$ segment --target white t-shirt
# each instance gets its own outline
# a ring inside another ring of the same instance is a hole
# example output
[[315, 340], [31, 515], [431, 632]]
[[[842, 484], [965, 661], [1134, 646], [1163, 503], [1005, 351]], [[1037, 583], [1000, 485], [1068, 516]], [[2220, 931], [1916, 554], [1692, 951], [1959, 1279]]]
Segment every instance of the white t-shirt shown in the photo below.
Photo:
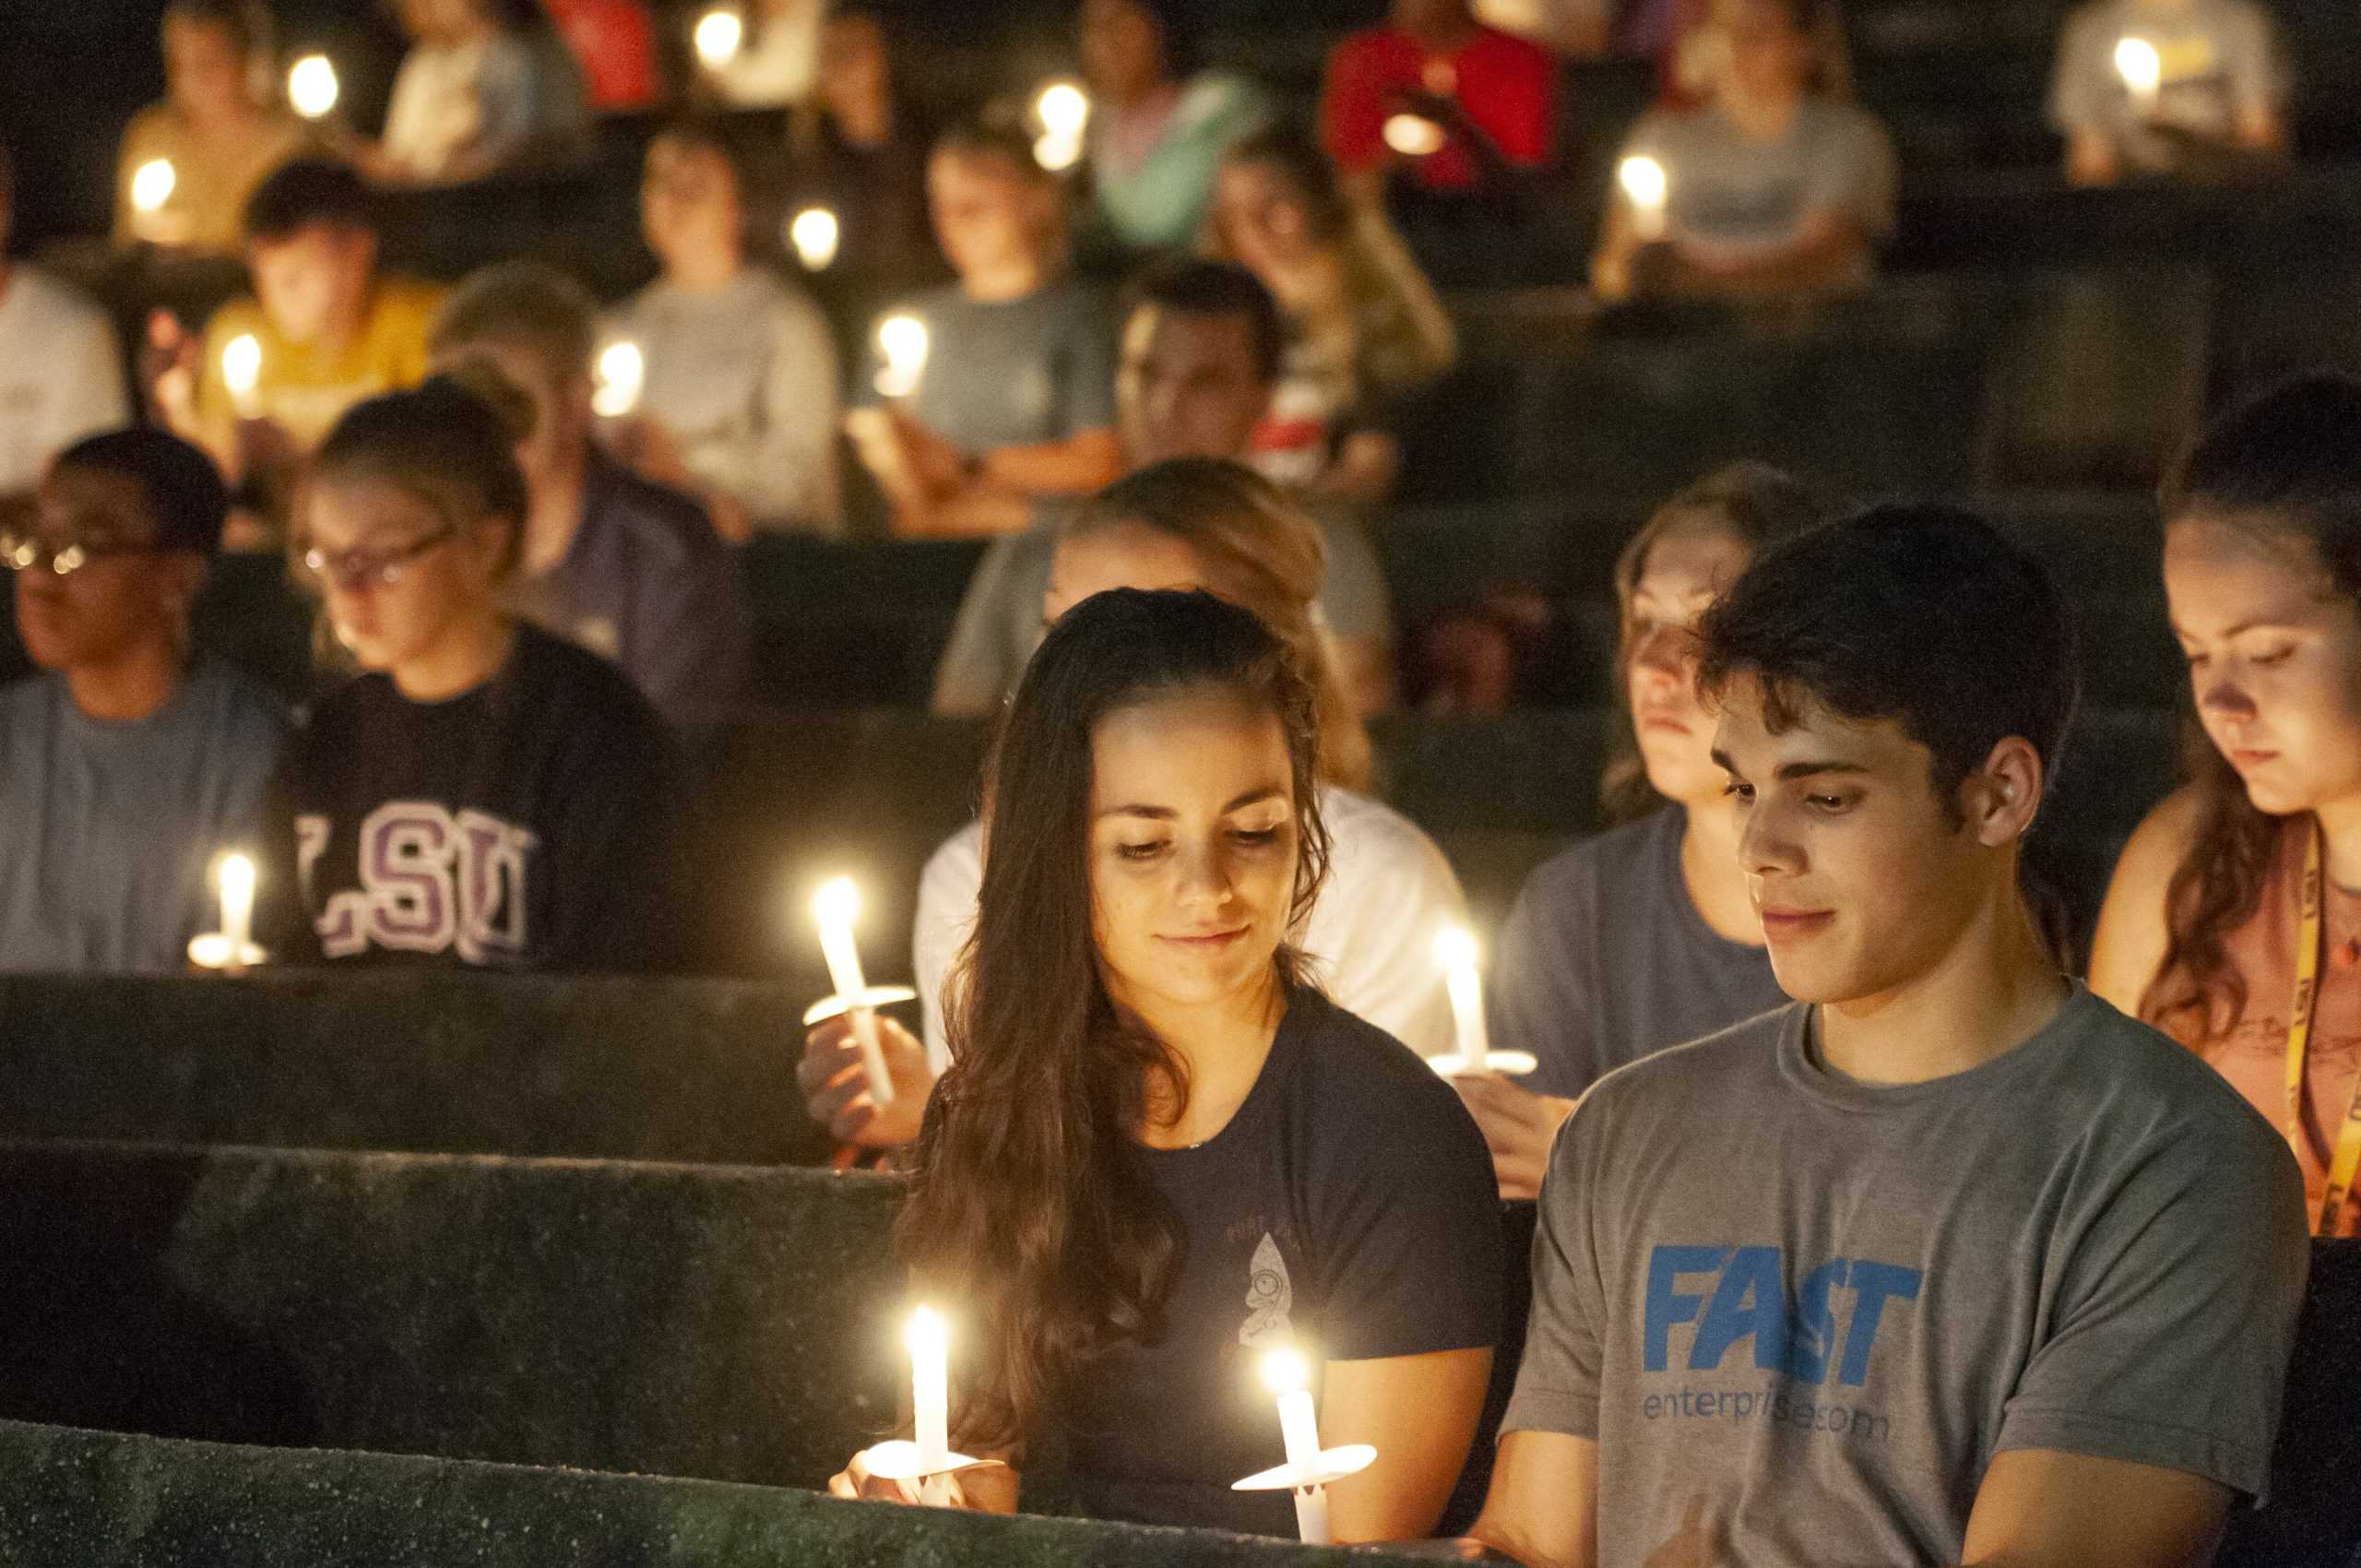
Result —
[[[1452, 1016], [1442, 973], [1434, 959], [1434, 938], [1441, 927], [1467, 921], [1464, 894], [1446, 859], [1429, 837], [1407, 818], [1372, 799], [1323, 786], [1320, 802], [1332, 840], [1331, 873], [1309, 918], [1302, 947], [1316, 961], [1312, 975], [1339, 1006], [1388, 1032], [1424, 1056], [1454, 1049]], [[913, 938], [913, 955], [931, 1066], [939, 1074], [950, 1062], [941, 1002], [945, 980], [973, 928], [983, 872], [981, 825], [973, 823], [940, 846], [922, 873]]]
[[29, 492], [38, 484], [53, 455], [81, 437], [129, 423], [117, 339], [102, 307], [33, 267], [18, 264], [8, 268], [5, 284], [0, 284], [0, 496]]

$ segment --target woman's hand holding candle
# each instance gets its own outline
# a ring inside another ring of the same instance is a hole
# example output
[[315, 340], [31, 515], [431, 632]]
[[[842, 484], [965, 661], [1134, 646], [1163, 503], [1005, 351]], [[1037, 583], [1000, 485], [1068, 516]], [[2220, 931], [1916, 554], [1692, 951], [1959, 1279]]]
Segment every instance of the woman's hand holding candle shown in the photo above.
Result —
[[1537, 1199], [1556, 1133], [1574, 1107], [1572, 1099], [1536, 1094], [1499, 1075], [1487, 1073], [1453, 1076], [1449, 1079], [1476, 1120], [1492, 1156], [1501, 1197], [1505, 1199]]
[[894, 1099], [881, 1107], [870, 1091], [862, 1054], [849, 1017], [831, 1018], [810, 1029], [798, 1079], [811, 1114], [839, 1141], [872, 1148], [896, 1147], [916, 1141], [934, 1079], [923, 1044], [902, 1024], [882, 1016], [876, 1019], [878, 1046], [894, 1087]]

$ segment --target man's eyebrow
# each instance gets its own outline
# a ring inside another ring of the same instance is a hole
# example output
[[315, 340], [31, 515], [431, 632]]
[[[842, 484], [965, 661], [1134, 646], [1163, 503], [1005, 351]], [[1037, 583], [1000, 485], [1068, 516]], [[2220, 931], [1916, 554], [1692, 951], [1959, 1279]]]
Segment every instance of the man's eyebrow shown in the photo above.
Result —
[[[1830, 759], [1793, 761], [1781, 766], [1775, 770], [1774, 777], [1782, 780], [1833, 775], [1866, 775], [1871, 770], [1864, 765]], [[1740, 771], [1726, 753], [1716, 747], [1710, 754], [1714, 764], [1734, 776], [1740, 776]]]

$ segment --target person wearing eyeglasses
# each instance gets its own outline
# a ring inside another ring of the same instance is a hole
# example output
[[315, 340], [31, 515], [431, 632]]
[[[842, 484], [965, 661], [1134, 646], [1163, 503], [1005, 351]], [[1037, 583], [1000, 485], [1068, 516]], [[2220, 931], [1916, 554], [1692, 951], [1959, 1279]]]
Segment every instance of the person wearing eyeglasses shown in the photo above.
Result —
[[209, 925], [208, 868], [219, 852], [255, 847], [265, 790], [282, 743], [284, 716], [271, 699], [220, 662], [189, 652], [189, 614], [219, 543], [227, 509], [226, 489], [209, 459], [195, 446], [153, 428], [131, 427], [84, 438], [57, 456], [40, 485], [33, 519], [0, 533], [0, 559], [13, 573], [17, 628], [38, 673], [0, 692], [0, 969], [80, 972], [168, 972], [184, 966], [188, 940]]
[[599, 657], [520, 623], [504, 605], [503, 591], [516, 564], [528, 491], [512, 448], [530, 419], [528, 397], [481, 369], [357, 404], [328, 434], [294, 516], [298, 567], [321, 595], [327, 630], [363, 672], [321, 703], [279, 771], [270, 808], [278, 893], [258, 927], [290, 961], [581, 971], [635, 970], [654, 962], [665, 919], [674, 771], [665, 723], [623, 674]]

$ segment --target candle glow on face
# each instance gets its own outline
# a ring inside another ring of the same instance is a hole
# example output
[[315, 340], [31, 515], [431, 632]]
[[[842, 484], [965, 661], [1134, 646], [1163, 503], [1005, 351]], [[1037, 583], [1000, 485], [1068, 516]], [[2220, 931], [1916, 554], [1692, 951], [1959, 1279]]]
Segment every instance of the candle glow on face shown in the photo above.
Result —
[[726, 65], [738, 54], [743, 40], [743, 22], [737, 11], [718, 7], [706, 12], [695, 24], [693, 35], [694, 46], [700, 61], [706, 68], [718, 70]]
[[1442, 149], [1447, 139], [1442, 127], [1424, 116], [1407, 113], [1400, 113], [1388, 117], [1382, 127], [1382, 137], [1389, 148], [1405, 157], [1421, 158], [1430, 156]]
[[170, 160], [155, 159], [142, 163], [135, 170], [130, 187], [130, 196], [134, 209], [144, 216], [157, 213], [170, 199], [177, 184], [176, 171]]
[[797, 213], [790, 223], [789, 232], [790, 242], [804, 267], [814, 272], [825, 270], [835, 261], [840, 244], [841, 228], [836, 214], [825, 208], [811, 208]]
[[290, 67], [287, 89], [288, 102], [301, 117], [318, 121], [333, 112], [340, 96], [339, 81], [332, 64], [325, 54], [314, 53], [298, 58]]
[[887, 317], [877, 328], [877, 342], [884, 365], [876, 377], [877, 392], [887, 398], [908, 398], [916, 392], [929, 354], [929, 334], [924, 323], [913, 316], [905, 315]]
[[606, 418], [620, 418], [633, 412], [639, 400], [645, 382], [645, 358], [637, 344], [627, 340], [611, 344], [599, 354], [592, 401], [594, 413]]

